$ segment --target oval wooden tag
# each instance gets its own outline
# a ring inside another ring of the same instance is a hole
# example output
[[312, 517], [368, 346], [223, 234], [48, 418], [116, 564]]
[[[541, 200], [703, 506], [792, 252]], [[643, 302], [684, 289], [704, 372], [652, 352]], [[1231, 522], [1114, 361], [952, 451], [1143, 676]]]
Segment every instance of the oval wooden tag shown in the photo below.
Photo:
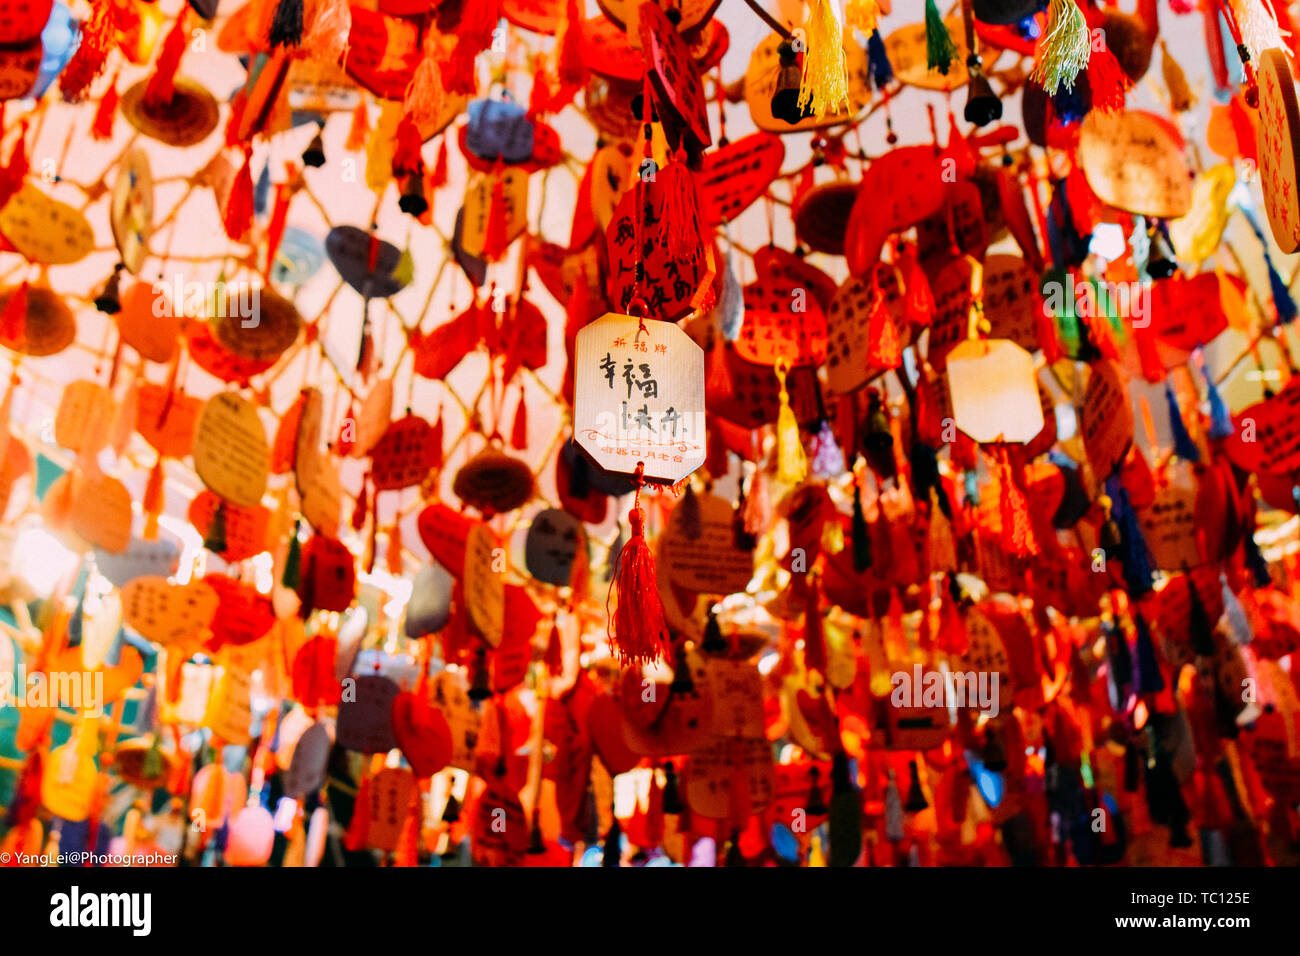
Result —
[[211, 625], [219, 603], [217, 592], [202, 580], [192, 581], [185, 585], [170, 584], [164, 577], [142, 576], [133, 579], [122, 590], [123, 615], [126, 623], [142, 636], [163, 646], [198, 636]]
[[[694, 506], [682, 501], [673, 509], [663, 536], [663, 573], [676, 586], [691, 592], [722, 595], [744, 592], [754, 574], [753, 553], [736, 547], [733, 523], [734, 513], [731, 503], [720, 497], [707, 493], [692, 493], [695, 500]], [[686, 512], [698, 507], [698, 527], [692, 527], [693, 520], [688, 522]]]
[[1192, 178], [1183, 151], [1183, 145], [1172, 127], [1157, 116], [1139, 111], [1105, 112], [1094, 110], [1089, 112], [1081, 128], [1077, 159], [1092, 190], [1102, 202], [1126, 212], [1174, 220], [1183, 216], [1191, 209]]
[[52, 199], [31, 183], [26, 183], [0, 210], [0, 230], [15, 249], [32, 262], [47, 265], [63, 265], [78, 262], [94, 248], [94, 234], [89, 222], [83, 214], [67, 204]]
[[269, 470], [269, 448], [264, 428], [255, 406], [234, 392], [221, 392], [208, 401], [200, 417], [193, 452], [196, 473], [208, 488], [223, 497], [247, 507], [258, 506], [265, 491]]

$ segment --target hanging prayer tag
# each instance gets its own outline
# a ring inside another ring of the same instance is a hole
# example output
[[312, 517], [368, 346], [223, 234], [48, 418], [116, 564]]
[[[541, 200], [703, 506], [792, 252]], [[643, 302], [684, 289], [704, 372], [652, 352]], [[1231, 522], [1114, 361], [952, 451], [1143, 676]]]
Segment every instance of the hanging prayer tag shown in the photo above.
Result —
[[147, 154], [142, 148], [137, 147], [130, 150], [122, 160], [111, 194], [110, 224], [122, 262], [130, 273], [138, 274], [148, 253], [148, 242], [152, 232], [153, 196], [152, 177]]
[[639, 37], [652, 81], [674, 110], [682, 119], [693, 138], [702, 146], [712, 142], [704, 99], [703, 86], [686, 44], [663, 10], [653, 3], [645, 2], [639, 9]]
[[1078, 161], [1091, 188], [1104, 203], [1130, 213], [1173, 219], [1186, 215], [1191, 207], [1191, 180], [1183, 145], [1174, 129], [1160, 117], [1140, 111], [1113, 113], [1094, 111], [1089, 113], [1082, 126], [1078, 150]]
[[1259, 108], [1260, 122], [1257, 128], [1260, 181], [1272, 233], [1281, 251], [1289, 254], [1300, 248], [1300, 154], [1297, 150], [1296, 135], [1300, 128], [1300, 109], [1297, 105], [1294, 78], [1285, 51], [1269, 48], [1261, 53], [1259, 68]]
[[968, 340], [958, 345], [947, 357], [947, 367], [954, 417], [957, 427], [977, 442], [1028, 442], [1038, 435], [1044, 424], [1042, 408], [1039, 400], [1032, 356], [1024, 349], [1009, 340]]
[[581, 330], [576, 337], [574, 431], [577, 442], [604, 471], [631, 475], [641, 463], [648, 482], [675, 484], [703, 465], [706, 455], [704, 365], [704, 352], [677, 325], [608, 312]]

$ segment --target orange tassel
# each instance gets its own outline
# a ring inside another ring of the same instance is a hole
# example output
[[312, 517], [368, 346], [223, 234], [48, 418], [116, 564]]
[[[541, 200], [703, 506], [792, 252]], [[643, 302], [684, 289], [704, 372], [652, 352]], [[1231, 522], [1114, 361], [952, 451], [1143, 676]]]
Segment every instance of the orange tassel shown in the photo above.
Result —
[[403, 104], [404, 113], [413, 120], [417, 127], [427, 127], [433, 124], [443, 109], [444, 95], [440, 66], [435, 56], [437, 33], [432, 31], [426, 37], [422, 57], [405, 92]]
[[101, 99], [96, 111], [92, 127], [92, 135], [94, 139], [101, 141], [112, 139], [113, 130], [118, 102], [117, 83], [118, 78], [116, 74]]
[[525, 450], [527, 446], [527, 405], [522, 384], [520, 390], [520, 397], [516, 410], [511, 437], [511, 446], [517, 450]]
[[227, 236], [232, 240], [239, 241], [245, 237], [251, 228], [254, 209], [253, 182], [251, 174], [251, 147], [244, 146], [244, 162], [236, 176], [227, 202], [223, 222]]
[[[617, 569], [607, 597], [608, 635], [611, 651], [622, 665], [654, 663], [665, 656], [669, 643], [669, 637], [662, 604], [658, 591], [653, 555], [644, 533], [645, 514], [640, 507], [638, 502], [629, 513], [632, 534], [619, 555]], [[616, 608], [609, 614], [609, 603], [617, 593]]]
[[159, 518], [162, 512], [164, 503], [164, 471], [160, 455], [149, 475], [143, 498], [142, 505], [146, 518], [143, 536], [147, 541], [157, 539]]
[[389, 573], [395, 576], [401, 576], [403, 565], [402, 557], [403, 551], [400, 524], [394, 523], [388, 535], [388, 541], [385, 556], [385, 560]]
[[28, 307], [28, 284], [25, 280], [11, 294], [0, 319], [0, 341], [8, 348], [15, 351], [21, 350], [26, 342], [26, 323]]
[[364, 148], [369, 137], [368, 109], [364, 96], [360, 96], [357, 105], [354, 110], [350, 129], [344, 148], [349, 151], [357, 151]]
[[186, 5], [182, 9], [162, 46], [153, 75], [149, 81], [143, 96], [144, 103], [148, 106], [156, 108], [170, 102], [174, 95], [174, 81], [189, 38], [187, 23], [189, 9]]

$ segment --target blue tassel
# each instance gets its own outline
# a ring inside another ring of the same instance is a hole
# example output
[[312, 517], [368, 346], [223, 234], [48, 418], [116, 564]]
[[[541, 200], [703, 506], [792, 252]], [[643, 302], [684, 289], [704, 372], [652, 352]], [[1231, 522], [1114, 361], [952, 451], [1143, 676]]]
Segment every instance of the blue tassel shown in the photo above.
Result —
[[254, 195], [254, 205], [255, 213], [260, 216], [266, 214], [269, 205], [270, 185], [269, 169], [270, 163], [266, 163], [263, 168], [255, 186]]
[[1106, 480], [1106, 492], [1112, 503], [1111, 515], [1120, 532], [1121, 544], [1120, 558], [1127, 588], [1132, 596], [1137, 597], [1152, 590], [1153, 569], [1149, 550], [1127, 492], [1116, 473]]
[[877, 90], [883, 90], [894, 78], [894, 71], [888, 58], [885, 46], [879, 30], [874, 30], [868, 41], [867, 48], [870, 75], [874, 86]]
[[1122, 703], [1123, 696], [1122, 689], [1131, 686], [1133, 682], [1133, 668], [1131, 654], [1126, 637], [1121, 628], [1111, 625], [1107, 630], [1108, 657], [1110, 665], [1111, 674], [1116, 689], [1121, 692], [1119, 696]]
[[1139, 693], [1157, 693], [1163, 690], [1166, 685], [1159, 668], [1154, 646], [1148, 626], [1142, 616], [1135, 614], [1136, 642], [1136, 649], [1139, 689]]
[[1244, 536], [1244, 552], [1245, 562], [1252, 572], [1257, 586], [1261, 588], [1269, 586], [1272, 582], [1267, 562], [1260, 551], [1254, 536], [1254, 529], [1252, 525]]
[[1072, 87], [1061, 86], [1056, 93], [1050, 95], [1054, 113], [1063, 125], [1070, 125], [1080, 122], [1088, 112], [1089, 108], [1083, 97], [1083, 85], [1076, 81]]
[[1200, 458], [1199, 450], [1188, 432], [1181, 415], [1176, 396], [1169, 382], [1165, 382], [1165, 393], [1169, 408], [1170, 425], [1174, 446], [1174, 453], [1180, 458], [1194, 464], [1199, 462]]
[[964, 477], [964, 487], [966, 500], [973, 507], [978, 507], [980, 503], [980, 496], [977, 472], [973, 469], [965, 472]]
[[1287, 325], [1294, 321], [1298, 315], [1297, 306], [1284, 279], [1277, 271], [1265, 250], [1265, 260], [1267, 268], [1271, 293], [1276, 310], [1278, 324]]
[[1287, 325], [1296, 319], [1299, 312], [1286, 282], [1275, 268], [1270, 255], [1268, 242], [1259, 224], [1250, 212], [1243, 208], [1242, 212], [1261, 244], [1268, 275], [1271, 295], [1274, 303], [1278, 324]]
[[1030, 15], [1015, 25], [1015, 30], [1021, 39], [1028, 40], [1035, 40], [1039, 37], [1041, 32], [1038, 26], [1035, 13]]
[[1081, 235], [1077, 229], [1071, 213], [1064, 179], [1057, 181], [1048, 217], [1048, 230], [1049, 246], [1052, 252], [1055, 266], [1059, 269], [1077, 267], [1088, 258], [1091, 235]]
[[1228, 409], [1219, 391], [1212, 378], [1207, 373], [1206, 377], [1207, 387], [1207, 396], [1210, 408], [1210, 425], [1208, 431], [1209, 436], [1213, 439], [1223, 439], [1231, 436], [1236, 431]]
[[1225, 575], [1221, 573], [1220, 578], [1222, 596], [1225, 608], [1224, 617], [1230, 637], [1239, 646], [1245, 646], [1253, 641], [1253, 632], [1245, 611], [1237, 597], [1228, 583]]

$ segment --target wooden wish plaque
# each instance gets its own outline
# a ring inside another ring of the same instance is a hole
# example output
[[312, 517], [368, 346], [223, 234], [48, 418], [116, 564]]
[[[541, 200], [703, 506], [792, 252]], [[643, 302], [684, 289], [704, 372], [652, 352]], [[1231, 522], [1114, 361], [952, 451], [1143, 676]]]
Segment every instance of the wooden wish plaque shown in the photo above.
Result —
[[1122, 211], [1161, 218], [1175, 219], [1186, 215], [1191, 207], [1192, 181], [1181, 143], [1174, 129], [1167, 122], [1152, 114], [1138, 111], [1107, 113], [1092, 110], [1083, 123], [1079, 141], [1078, 160], [1090, 187], [1101, 201]]
[[1124, 460], [1134, 437], [1135, 422], [1129, 394], [1121, 369], [1113, 362], [1104, 361], [1094, 364], [1086, 388], [1080, 420], [1080, 427], [1086, 454], [1096, 476], [1103, 479], [1113, 473]]
[[691, 527], [685, 516], [682, 503], [672, 511], [664, 537], [662, 557], [664, 570], [672, 584], [690, 592], [727, 595], [744, 591], [753, 575], [753, 553], [736, 547], [733, 525], [733, 509], [729, 502], [715, 495], [703, 493], [695, 495], [698, 508], [698, 527]]
[[1283, 253], [1292, 253], [1300, 248], [1300, 154], [1297, 150], [1296, 136], [1300, 128], [1300, 108], [1297, 104], [1294, 79], [1286, 53], [1277, 48], [1261, 51], [1258, 76], [1259, 98], [1259, 123], [1257, 129], [1257, 145], [1261, 185], [1267, 214], [1274, 238]]
[[630, 475], [643, 463], [646, 481], [673, 484], [693, 473], [706, 459], [704, 356], [702, 349], [674, 324], [608, 312], [579, 331], [576, 338], [575, 362], [574, 436], [577, 442], [604, 471]]

